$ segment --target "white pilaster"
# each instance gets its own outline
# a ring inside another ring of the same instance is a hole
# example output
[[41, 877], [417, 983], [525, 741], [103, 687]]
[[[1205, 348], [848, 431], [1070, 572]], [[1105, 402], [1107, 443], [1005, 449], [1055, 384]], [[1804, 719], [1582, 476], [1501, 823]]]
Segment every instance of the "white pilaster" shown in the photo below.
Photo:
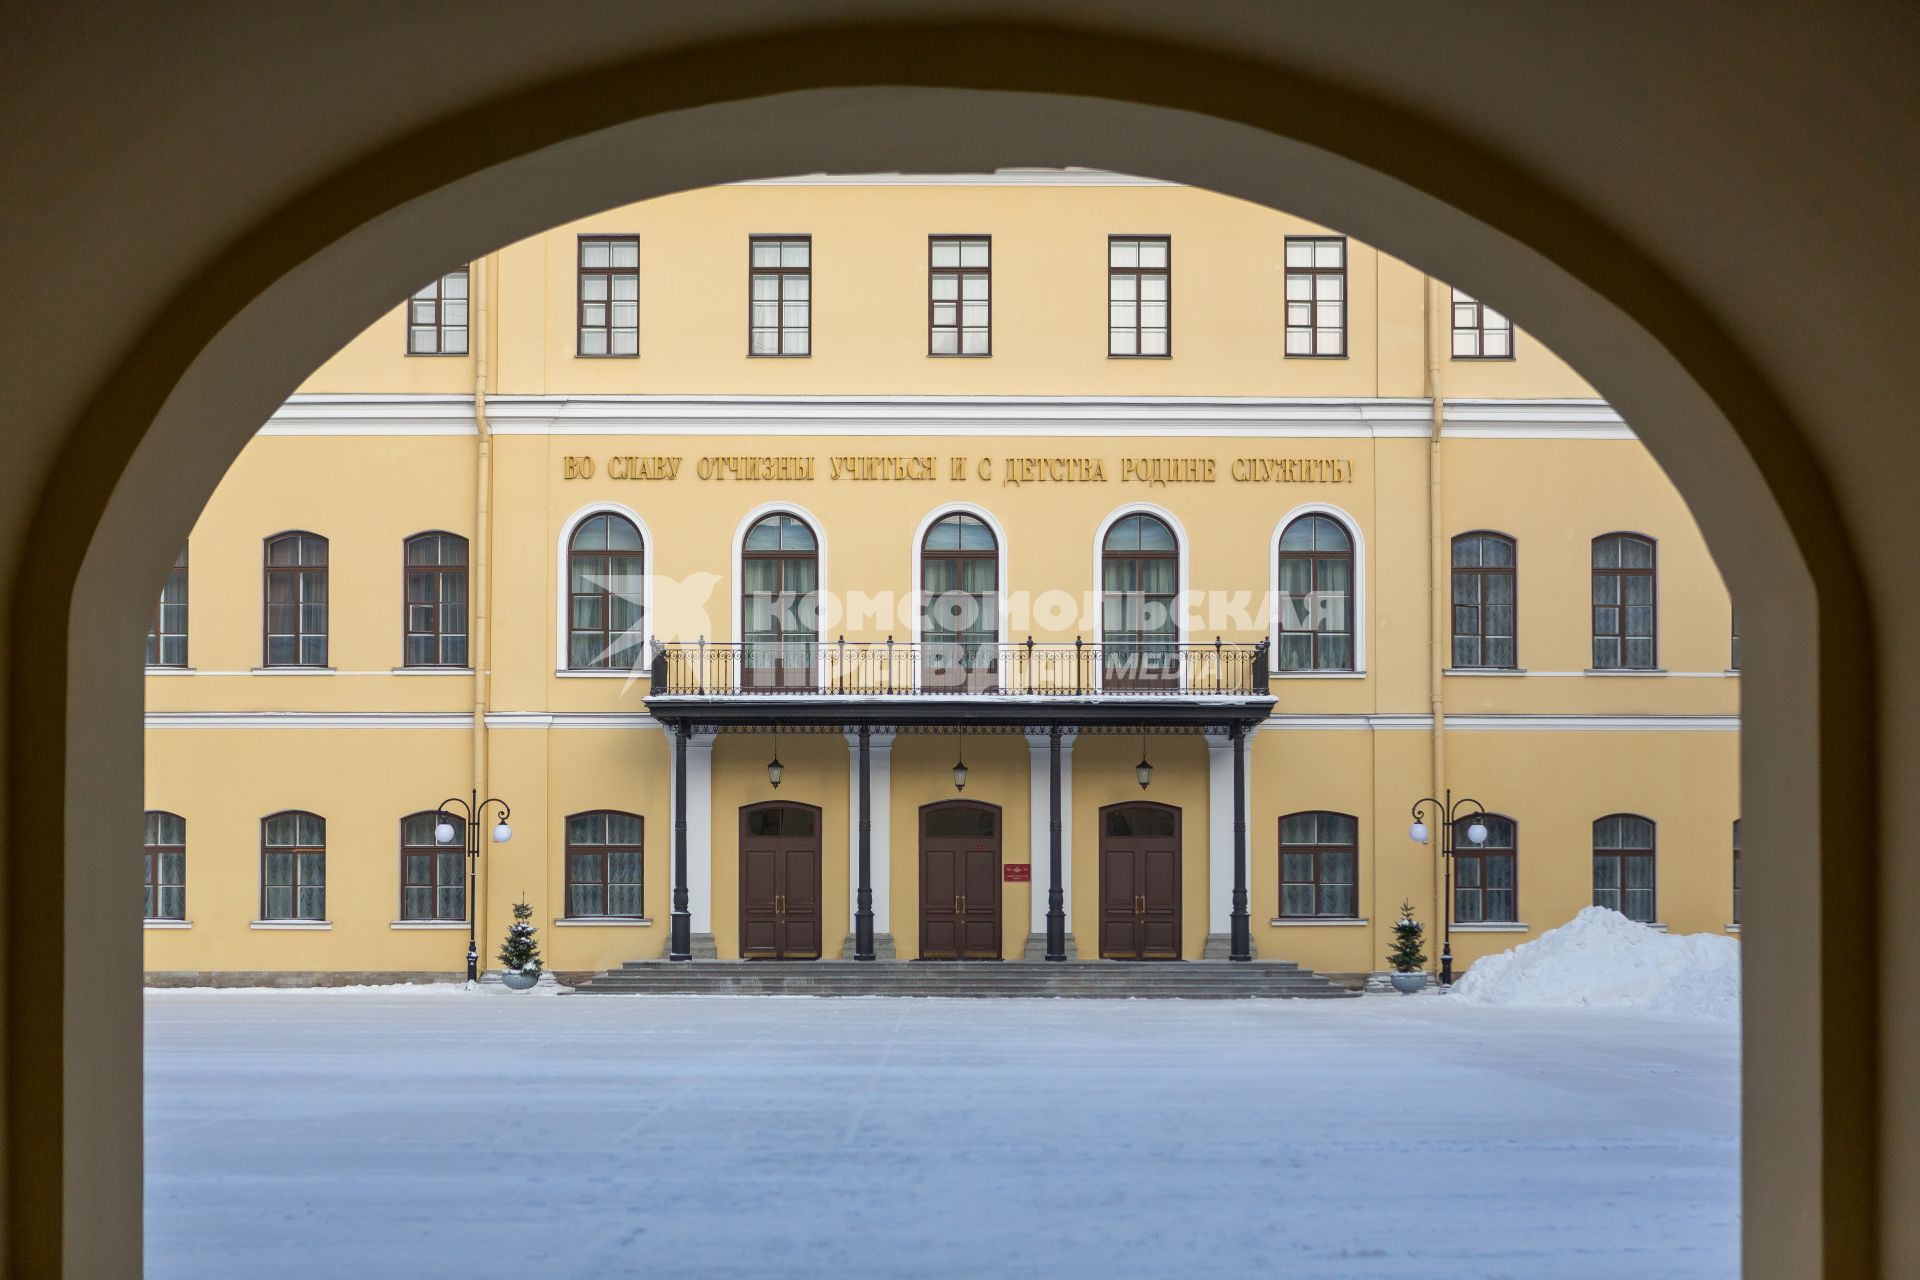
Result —
[[[869, 739], [871, 873], [873, 894], [874, 934], [890, 934], [890, 763], [894, 732], [870, 730]], [[849, 928], [857, 908], [859, 839], [859, 735], [857, 730], [846, 733], [849, 746], [848, 841]]]
[[1205, 736], [1208, 755], [1208, 821], [1207, 868], [1208, 934], [1223, 935], [1229, 933], [1233, 879], [1233, 743], [1229, 734], [1208, 732]]
[[[1045, 934], [1048, 905], [1048, 872], [1050, 849], [1050, 778], [1049, 733], [1026, 733], [1030, 756], [1030, 787], [1029, 860], [1031, 871], [1031, 934]], [[1072, 934], [1072, 747], [1076, 734], [1063, 731], [1061, 738], [1062, 886], [1068, 933]]]
[[[712, 756], [715, 735], [711, 733], [692, 733], [687, 740], [688, 880], [691, 933], [709, 935], [712, 931], [713, 908], [712, 895], [713, 869], [712, 808]], [[674, 791], [669, 787], [669, 806]]]

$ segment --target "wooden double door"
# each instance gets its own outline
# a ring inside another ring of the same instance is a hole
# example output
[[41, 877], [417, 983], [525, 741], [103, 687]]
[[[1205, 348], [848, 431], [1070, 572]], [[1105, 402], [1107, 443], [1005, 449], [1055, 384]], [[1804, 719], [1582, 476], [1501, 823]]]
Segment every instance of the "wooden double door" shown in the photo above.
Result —
[[997, 806], [969, 801], [948, 801], [923, 806], [920, 811], [920, 958], [924, 960], [996, 960], [1001, 958], [1001, 884], [1002, 870], [1001, 811]]
[[1102, 958], [1130, 960], [1178, 960], [1181, 954], [1181, 811], [1174, 807], [1156, 804], [1132, 803], [1108, 806], [1100, 810], [1099, 869], [1099, 947]]
[[764, 803], [742, 807], [740, 843], [740, 934], [742, 959], [818, 959], [822, 954], [821, 888], [821, 811], [815, 806], [786, 803]]

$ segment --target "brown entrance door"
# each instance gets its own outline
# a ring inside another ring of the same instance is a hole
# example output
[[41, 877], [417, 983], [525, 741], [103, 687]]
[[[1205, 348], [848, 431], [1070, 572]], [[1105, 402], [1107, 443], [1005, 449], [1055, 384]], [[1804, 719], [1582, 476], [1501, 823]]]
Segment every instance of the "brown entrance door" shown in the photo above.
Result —
[[1165, 805], [1136, 803], [1110, 806], [1100, 810], [1100, 955], [1113, 960], [1179, 959], [1181, 954], [1180, 871], [1180, 809]]
[[741, 951], [743, 959], [817, 959], [822, 955], [820, 809], [806, 804], [764, 803], [741, 809], [740, 871]]
[[1001, 815], [998, 806], [969, 801], [947, 801], [923, 806], [920, 811], [920, 957], [924, 960], [998, 960], [1001, 956]]

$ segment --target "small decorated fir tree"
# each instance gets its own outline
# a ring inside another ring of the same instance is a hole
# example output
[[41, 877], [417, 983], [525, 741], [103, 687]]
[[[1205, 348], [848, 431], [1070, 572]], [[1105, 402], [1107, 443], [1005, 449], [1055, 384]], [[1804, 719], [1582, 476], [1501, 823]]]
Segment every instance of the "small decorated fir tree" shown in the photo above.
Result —
[[1402, 916], [1394, 927], [1395, 938], [1387, 958], [1394, 971], [1401, 973], [1411, 973], [1421, 971], [1427, 959], [1422, 949], [1425, 928], [1414, 919], [1412, 904], [1403, 901]]
[[539, 974], [542, 963], [535, 938], [536, 928], [530, 924], [533, 913], [530, 904], [523, 900], [513, 905], [514, 923], [509, 927], [506, 938], [499, 952], [499, 960], [509, 970], [522, 973]]

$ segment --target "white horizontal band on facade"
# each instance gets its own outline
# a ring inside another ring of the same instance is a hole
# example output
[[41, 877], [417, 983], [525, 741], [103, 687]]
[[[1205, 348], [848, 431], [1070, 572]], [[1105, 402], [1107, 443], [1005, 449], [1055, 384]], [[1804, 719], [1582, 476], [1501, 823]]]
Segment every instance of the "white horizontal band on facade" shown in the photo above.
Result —
[[473, 717], [468, 713], [234, 711], [206, 712], [150, 712], [144, 718], [149, 730], [200, 729], [287, 729], [291, 730], [348, 729], [470, 729]]
[[[489, 419], [493, 434], [535, 436], [886, 436], [917, 433], [1019, 440], [1033, 437], [1426, 438], [1432, 426], [1427, 398], [1352, 397], [1147, 397], [596, 395], [555, 394], [490, 396]], [[471, 397], [394, 395], [301, 395], [290, 398], [260, 432], [278, 436], [474, 435]], [[1528, 401], [1446, 401], [1447, 435], [1463, 438], [1632, 440], [1632, 432], [1605, 401], [1556, 399]]]
[[258, 432], [262, 435], [321, 435], [354, 436], [409, 435], [476, 436], [473, 396], [452, 394], [312, 394], [291, 396]]
[[[1513, 732], [1537, 731], [1560, 732], [1739, 732], [1739, 716], [1711, 715], [1506, 714], [1448, 715], [1444, 721], [1448, 730]], [[1277, 730], [1431, 730], [1432, 716], [1426, 713], [1350, 714], [1299, 714], [1277, 713], [1255, 727], [1257, 732]]]
[[839, 174], [819, 173], [737, 181], [723, 185], [734, 186], [869, 187], [985, 187], [1010, 186], [1093, 187], [1147, 186], [1152, 187], [1172, 187], [1186, 184], [1090, 168], [1069, 166], [1058, 168], [1002, 168], [989, 173], [966, 173], [944, 174], [910, 173]]
[[[148, 729], [471, 729], [473, 717], [465, 713], [256, 711], [252, 712], [148, 712], [145, 720]], [[1739, 732], [1740, 717], [1722, 715], [1483, 714], [1447, 716], [1449, 730], [1501, 732]], [[1433, 718], [1425, 713], [1347, 714], [1278, 713], [1254, 727], [1258, 731], [1430, 730]], [[658, 719], [645, 713], [593, 713], [493, 712], [486, 714], [487, 727], [497, 729], [610, 730], [661, 728]], [[796, 701], [795, 710], [822, 705], [952, 705], [958, 719], [964, 719], [967, 700], [949, 695], [896, 695], [883, 698], [821, 695]], [[1060, 708], [1128, 703], [1149, 707], [1157, 700], [1152, 695], [1079, 697], [1035, 696], [997, 700]], [[697, 705], [701, 698], [675, 698], [676, 703]]]

